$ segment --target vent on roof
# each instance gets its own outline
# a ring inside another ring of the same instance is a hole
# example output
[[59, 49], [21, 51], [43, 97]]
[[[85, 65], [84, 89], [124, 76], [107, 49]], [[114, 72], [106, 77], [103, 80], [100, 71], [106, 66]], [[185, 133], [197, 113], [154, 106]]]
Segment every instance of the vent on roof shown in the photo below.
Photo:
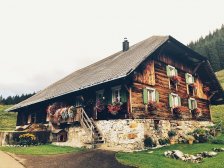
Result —
[[128, 38], [124, 38], [123, 47], [123, 52], [127, 51], [129, 48], [129, 43], [127, 39]]

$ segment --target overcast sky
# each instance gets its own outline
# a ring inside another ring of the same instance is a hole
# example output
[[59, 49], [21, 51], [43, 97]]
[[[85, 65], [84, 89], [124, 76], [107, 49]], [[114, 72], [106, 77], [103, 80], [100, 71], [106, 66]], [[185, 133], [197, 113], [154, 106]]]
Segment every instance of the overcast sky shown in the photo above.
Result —
[[109, 0], [88, 0], [73, 1], [41, 0], [0, 0], [0, 95], [6, 96], [39, 91], [50, 84], [74, 71], [121, 50], [121, 45], [124, 37], [127, 37], [131, 45], [147, 38], [153, 35], [171, 35], [186, 45], [193, 40], [197, 40], [200, 36], [204, 36], [217, 28], [220, 28], [224, 21], [224, 12], [223, 8], [224, 4], [224, 0]]

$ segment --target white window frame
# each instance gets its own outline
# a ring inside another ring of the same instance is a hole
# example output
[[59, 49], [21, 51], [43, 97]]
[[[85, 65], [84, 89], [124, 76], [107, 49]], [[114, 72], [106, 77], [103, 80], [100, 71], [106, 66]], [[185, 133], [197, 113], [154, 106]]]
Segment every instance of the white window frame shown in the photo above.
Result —
[[[116, 86], [111, 88], [112, 92], [112, 104], [116, 99], [117, 98], [119, 103], [120, 101], [121, 103], [121, 86], [119, 85], [120, 86]], [[116, 97], [115, 92], [116, 91], [118, 91], [118, 97]]]
[[188, 84], [193, 84], [194, 83], [193, 76], [192, 74], [187, 73], [188, 78], [189, 82]]
[[[189, 110], [193, 110], [197, 108], [197, 102], [195, 98], [189, 98], [191, 105], [191, 109]], [[193, 102], [192, 104], [193, 100], [195, 103], [195, 107], [193, 107]]]
[[[178, 94], [172, 93], [171, 92], [172, 98], [172, 103], [173, 101], [172, 108], [178, 107], [176, 106], [181, 106], [181, 104], [179, 104], [179, 100], [178, 100], [180, 96]], [[176, 99], [176, 100], [175, 101], [175, 99]], [[176, 103], [177, 103], [177, 104], [176, 105]]]
[[[148, 101], [152, 101], [155, 102], [156, 100], [156, 89], [148, 87], [146, 87], [147, 91]], [[151, 95], [150, 92], [151, 90], [152, 94]], [[152, 96], [150, 99], [150, 95]]]
[[172, 77], [176, 75], [177, 75], [175, 70], [177, 69], [173, 66], [169, 65], [168, 66], [169, 70], [170, 68], [170, 77]]

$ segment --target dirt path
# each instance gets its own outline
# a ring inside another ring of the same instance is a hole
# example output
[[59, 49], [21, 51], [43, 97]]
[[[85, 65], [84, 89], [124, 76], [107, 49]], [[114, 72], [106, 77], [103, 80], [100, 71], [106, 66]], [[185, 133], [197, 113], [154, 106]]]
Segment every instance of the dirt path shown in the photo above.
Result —
[[80, 153], [73, 153], [60, 155], [48, 156], [32, 156], [20, 155], [19, 157], [26, 160], [22, 163], [24, 164], [26, 168], [130, 168], [129, 166], [125, 166], [119, 163], [115, 158], [115, 152], [106, 151], [100, 150], [91, 150], [93, 151], [89, 151]]

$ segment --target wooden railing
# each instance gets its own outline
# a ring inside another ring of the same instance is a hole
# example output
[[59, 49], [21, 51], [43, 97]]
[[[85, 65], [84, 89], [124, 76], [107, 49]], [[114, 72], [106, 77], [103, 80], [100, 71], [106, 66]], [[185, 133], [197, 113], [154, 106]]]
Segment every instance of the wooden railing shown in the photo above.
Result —
[[94, 129], [95, 127], [92, 120], [90, 119], [83, 108], [81, 110], [81, 116], [80, 123], [83, 128], [88, 132], [90, 133], [92, 144], [94, 143], [94, 138], [95, 134]]

